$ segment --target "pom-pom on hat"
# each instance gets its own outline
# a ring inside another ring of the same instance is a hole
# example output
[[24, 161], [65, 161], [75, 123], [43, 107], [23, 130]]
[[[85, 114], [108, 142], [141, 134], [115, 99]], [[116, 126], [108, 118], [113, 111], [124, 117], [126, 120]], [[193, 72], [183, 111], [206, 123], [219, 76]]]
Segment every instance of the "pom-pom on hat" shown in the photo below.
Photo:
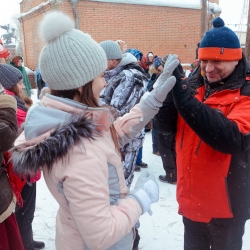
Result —
[[12, 89], [16, 84], [22, 80], [23, 76], [20, 70], [19, 70], [13, 66], [4, 64], [0, 64], [0, 85], [1, 83], [3, 87], [8, 90]]
[[239, 40], [236, 34], [230, 29], [224, 26], [224, 21], [218, 16], [213, 22], [214, 28], [206, 32], [200, 44], [198, 52], [198, 56], [199, 60], [216, 60], [229, 61], [240, 60], [242, 57], [242, 51]]
[[101, 48], [102, 47], [106, 54], [108, 60], [117, 59], [122, 59], [122, 53], [120, 48], [118, 44], [118, 43], [115, 42], [111, 40], [107, 40], [100, 43]]
[[40, 33], [42, 38], [46, 43], [40, 55], [39, 62], [39, 67], [44, 81], [48, 83], [51, 89], [56, 90], [66, 90], [75, 89], [85, 85], [91, 81], [107, 69], [107, 59], [104, 51], [98, 43], [92, 39], [90, 35], [75, 29], [73, 20], [62, 12], [54, 11], [45, 15], [40, 25]]

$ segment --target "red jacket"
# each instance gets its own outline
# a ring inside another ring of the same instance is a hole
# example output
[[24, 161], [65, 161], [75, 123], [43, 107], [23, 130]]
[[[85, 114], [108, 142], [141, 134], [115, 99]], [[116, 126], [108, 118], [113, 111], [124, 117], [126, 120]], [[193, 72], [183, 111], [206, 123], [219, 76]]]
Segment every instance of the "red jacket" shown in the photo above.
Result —
[[[179, 205], [179, 213], [188, 218], [195, 221], [208, 222], [213, 218], [228, 218], [233, 217], [228, 191], [227, 178], [230, 165], [233, 155], [220, 152], [207, 145], [185, 122], [180, 116], [179, 119], [176, 138], [177, 165], [178, 167], [178, 183], [182, 183], [177, 186], [177, 198]], [[215, 93], [203, 102], [212, 108], [219, 110], [230, 120], [235, 121], [240, 131], [244, 134], [250, 133], [250, 125], [249, 112], [245, 112], [250, 109], [250, 98], [247, 96], [241, 96], [239, 88], [233, 91], [227, 90], [217, 93]], [[204, 84], [201, 88], [197, 89], [198, 93], [195, 97], [201, 102], [204, 95]]]
[[[200, 68], [191, 78], [182, 81], [178, 74], [178, 70], [174, 71], [177, 81], [172, 91], [174, 104], [170, 105], [172, 101], [167, 97], [167, 109], [162, 107], [155, 118], [160, 126], [160, 132], [162, 133], [171, 131], [173, 117], [167, 117], [172, 108], [178, 110], [178, 119], [176, 140], [177, 182], [177, 198], [179, 205], [179, 214], [180, 214], [194, 221], [203, 222], [208, 222], [213, 219], [223, 224], [227, 224], [241, 222], [250, 218], [250, 105], [250, 65], [243, 55], [243, 58], [230, 76], [216, 83], [209, 83], [201, 77]], [[170, 114], [174, 115], [174, 111]]]
[[[18, 127], [22, 126], [21, 125], [25, 120], [27, 113], [27, 112], [17, 107], [16, 115], [18, 123]], [[16, 95], [12, 92], [6, 89], [5, 90], [6, 94], [13, 96], [14, 96]]]

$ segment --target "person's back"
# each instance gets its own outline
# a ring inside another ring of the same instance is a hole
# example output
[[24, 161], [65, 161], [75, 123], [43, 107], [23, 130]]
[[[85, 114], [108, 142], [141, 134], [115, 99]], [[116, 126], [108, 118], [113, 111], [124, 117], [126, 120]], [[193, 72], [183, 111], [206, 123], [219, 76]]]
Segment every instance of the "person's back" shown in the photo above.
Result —
[[[121, 116], [127, 113], [138, 103], [145, 92], [145, 86], [148, 80], [142, 68], [136, 63], [136, 59], [133, 55], [129, 53], [125, 53], [121, 62], [118, 67], [105, 73], [105, 78], [108, 84], [103, 95], [103, 102], [115, 108]], [[133, 180], [134, 174], [135, 163], [139, 148], [141, 147], [144, 139], [144, 132], [142, 131], [137, 134], [133, 140], [122, 148], [121, 151], [123, 155], [123, 165], [124, 175], [129, 188]]]

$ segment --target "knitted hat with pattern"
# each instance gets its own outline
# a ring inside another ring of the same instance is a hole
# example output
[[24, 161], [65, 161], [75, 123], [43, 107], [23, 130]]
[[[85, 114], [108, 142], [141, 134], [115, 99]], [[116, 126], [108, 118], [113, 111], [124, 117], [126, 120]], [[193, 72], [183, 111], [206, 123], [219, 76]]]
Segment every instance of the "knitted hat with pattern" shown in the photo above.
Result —
[[160, 57], [156, 56], [155, 56], [153, 60], [153, 66], [157, 69], [162, 63], [162, 59]]
[[10, 65], [4, 64], [0, 64], [0, 85], [1, 83], [3, 87], [8, 90], [12, 89], [18, 82], [22, 80], [23, 76], [21, 72], [21, 71], [14, 67]]
[[120, 48], [118, 44], [115, 42], [111, 40], [107, 40], [100, 43], [101, 48], [102, 47], [106, 54], [108, 60], [117, 59], [122, 59], [122, 53]]
[[198, 56], [199, 60], [216, 60], [229, 61], [240, 60], [242, 57], [242, 51], [239, 40], [236, 34], [230, 29], [224, 26], [224, 21], [219, 17], [213, 21], [214, 28], [208, 31], [204, 36], [200, 44], [198, 52]]
[[141, 61], [142, 59], [143, 53], [140, 51], [136, 49], [129, 49], [125, 51], [127, 52], [125, 53], [130, 53], [135, 56], [135, 57]]
[[85, 85], [91, 81], [107, 69], [107, 59], [104, 51], [98, 43], [92, 39], [90, 35], [78, 30], [74, 29], [74, 22], [70, 17], [61, 12], [54, 11], [46, 14], [40, 25], [40, 33], [42, 38], [46, 43], [40, 55], [39, 62], [39, 67], [44, 81], [48, 83], [51, 89], [56, 90], [66, 90], [75, 89]]

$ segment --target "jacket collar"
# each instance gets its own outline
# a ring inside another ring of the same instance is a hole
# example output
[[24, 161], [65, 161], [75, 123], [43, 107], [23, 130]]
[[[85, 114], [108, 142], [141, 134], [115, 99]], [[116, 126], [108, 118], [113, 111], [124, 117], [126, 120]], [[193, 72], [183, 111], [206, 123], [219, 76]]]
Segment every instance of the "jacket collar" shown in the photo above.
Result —
[[212, 93], [217, 92], [228, 89], [231, 90], [241, 88], [245, 83], [247, 74], [250, 74], [250, 65], [243, 53], [243, 56], [241, 60], [239, 60], [239, 62], [234, 71], [230, 76], [215, 83], [208, 83], [205, 78], [202, 77], [201, 73], [201, 69], [200, 67], [192, 77], [190, 77], [188, 81], [190, 85], [193, 89], [197, 89], [205, 84], [209, 86], [209, 89], [212, 89]]
[[42, 106], [51, 108], [75, 115], [76, 114], [77, 115], [84, 116], [91, 119], [103, 129], [100, 130], [105, 130], [105, 131], [109, 130], [114, 121], [114, 118], [110, 111], [106, 108], [101, 107], [99, 108], [92, 108], [80, 103], [69, 99], [63, 98], [58, 97], [47, 94], [46, 94], [41, 101], [40, 104]]

